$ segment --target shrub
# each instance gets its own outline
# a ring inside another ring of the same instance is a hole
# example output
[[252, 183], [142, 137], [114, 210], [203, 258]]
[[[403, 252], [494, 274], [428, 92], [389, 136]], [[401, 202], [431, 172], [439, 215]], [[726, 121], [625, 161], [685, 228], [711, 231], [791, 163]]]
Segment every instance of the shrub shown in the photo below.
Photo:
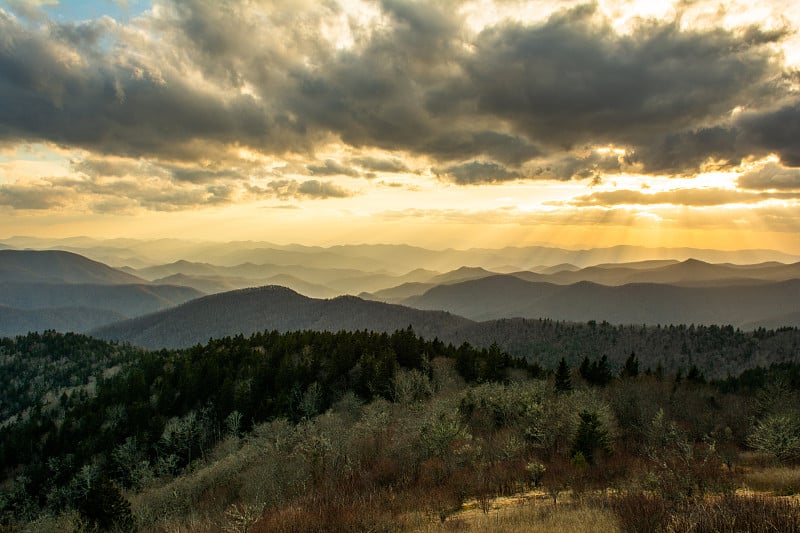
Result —
[[755, 449], [774, 455], [781, 463], [800, 459], [800, 415], [796, 413], [782, 413], [771, 415], [756, 423], [747, 440], [748, 444]]

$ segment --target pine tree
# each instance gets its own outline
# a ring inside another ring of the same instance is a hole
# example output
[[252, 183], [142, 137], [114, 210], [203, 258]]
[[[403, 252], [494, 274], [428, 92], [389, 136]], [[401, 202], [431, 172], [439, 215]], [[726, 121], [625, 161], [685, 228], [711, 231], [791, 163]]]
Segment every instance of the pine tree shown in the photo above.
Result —
[[559, 363], [555, 376], [555, 390], [560, 393], [571, 391], [572, 389], [570, 370], [564, 358], [562, 357]]
[[620, 377], [625, 378], [634, 378], [638, 376], [639, 372], [639, 362], [635, 352], [632, 351], [628, 358], [625, 361], [623, 369], [620, 374]]
[[606, 430], [602, 428], [601, 422], [597, 414], [584, 410], [580, 415], [581, 420], [571, 452], [573, 456], [581, 454], [589, 464], [593, 465], [598, 453], [610, 453], [608, 434]]

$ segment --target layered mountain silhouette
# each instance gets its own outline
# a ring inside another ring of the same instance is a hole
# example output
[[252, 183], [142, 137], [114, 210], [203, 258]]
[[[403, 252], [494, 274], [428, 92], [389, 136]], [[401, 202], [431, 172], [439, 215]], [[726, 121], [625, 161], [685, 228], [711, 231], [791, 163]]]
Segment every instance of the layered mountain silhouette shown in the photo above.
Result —
[[[560, 269], [583, 268], [599, 264], [640, 262], [644, 260], [681, 261], [692, 258], [711, 263], [751, 264], [765, 261], [800, 262], [800, 256], [772, 250], [737, 250], [729, 251], [676, 247], [647, 247], [626, 245], [576, 250], [542, 246], [509, 247], [497, 249], [478, 248], [434, 250], [405, 245], [345, 245], [326, 248], [293, 244], [283, 245], [266, 242], [241, 241], [225, 242], [197, 242], [174, 239], [145, 240], [125, 239], [98, 240], [84, 237], [61, 239], [48, 239], [25, 237], [3, 238], [0, 244], [19, 249], [58, 249], [69, 250], [113, 266], [131, 266], [139, 269], [181, 260], [231, 267], [243, 264], [289, 266], [327, 271], [332, 269], [368, 272], [381, 272], [397, 276], [421, 268], [441, 273], [469, 265], [506, 273], [516, 271], [542, 271], [561, 265]], [[150, 280], [178, 273], [204, 275], [209, 273], [181, 271], [164, 272], [152, 277], [133, 272]], [[312, 279], [304, 273], [294, 272], [298, 277], [319, 284], [319, 279]], [[423, 280], [419, 279], [405, 279], [394, 284]], [[368, 289], [372, 291], [393, 285]]]
[[[8, 335], [43, 329], [84, 331], [115, 323], [102, 333], [150, 346], [186, 346], [212, 337], [273, 329], [372, 329], [385, 332], [411, 325], [419, 332], [445, 338], [473, 321], [486, 321], [518, 317], [582, 322], [591, 320], [622, 324], [730, 324], [743, 328], [800, 326], [800, 263], [713, 264], [694, 259], [680, 261], [660, 259], [623, 263], [605, 263], [580, 269], [575, 263], [561, 263], [526, 271], [498, 274], [481, 266], [461, 267], [445, 273], [420, 267], [400, 274], [351, 268], [246, 263], [224, 266], [183, 260], [144, 269], [116, 269], [67, 251], [0, 250], [0, 333]], [[322, 249], [289, 245], [281, 250], [286, 261], [324, 252], [328, 259], [345, 254], [369, 265], [379, 251], [387, 252], [386, 258], [403, 263], [402, 254], [420, 254], [429, 261], [460, 251], [433, 251], [408, 247], [337, 247]], [[505, 249], [492, 251], [470, 251], [488, 260], [521, 257], [532, 249]], [[208, 293], [219, 293], [213, 298], [197, 299]], [[364, 297], [335, 297], [350, 293]], [[117, 325], [121, 318], [134, 320]], [[355, 292], [366, 287], [374, 292]]]
[[584, 281], [569, 285], [525, 281], [513, 275], [499, 275], [455, 284], [434, 287], [422, 295], [408, 298], [401, 303], [415, 308], [445, 310], [475, 320], [488, 320], [512, 317], [543, 318], [574, 321], [603, 320], [618, 324], [731, 324], [735, 326], [745, 326], [757, 323], [763, 326], [775, 327], [800, 325], [797, 321], [788, 322], [800, 309], [800, 280], [793, 279], [785, 281], [715, 287], [685, 287], [665, 284], [635, 283], [618, 286], [606, 286]]
[[[713, 264], [693, 259], [682, 261], [648, 261], [618, 264], [605, 264], [579, 269], [570, 265], [563, 265], [539, 271], [521, 271], [507, 274], [526, 281], [563, 285], [569, 285], [581, 282], [590, 282], [603, 285], [616, 286], [639, 283], [664, 284], [688, 287], [716, 287], [750, 285], [759, 285], [771, 282], [800, 279], [800, 263], [787, 264], [772, 262], [747, 265]], [[456, 282], [469, 281], [470, 278], [460, 279], [455, 274], [464, 269], [459, 269], [426, 283], [404, 284], [371, 293], [361, 293], [362, 297], [379, 301], [413, 305], [414, 298], [439, 285], [451, 285]], [[496, 274], [479, 268], [471, 279], [487, 278]]]
[[287, 288], [278, 286], [267, 286], [262, 288], [246, 289], [208, 296], [186, 303], [175, 308], [128, 320], [94, 330], [92, 334], [107, 339], [122, 340], [146, 347], [184, 347], [205, 342], [210, 338], [242, 334], [246, 335], [266, 330], [288, 331], [309, 329], [330, 331], [347, 330], [368, 330], [382, 332], [391, 332], [411, 326], [421, 335], [434, 337], [468, 324], [469, 320], [441, 311], [423, 311], [395, 305], [367, 301], [349, 295], [326, 300], [309, 298]]
[[192, 288], [172, 285], [151, 284], [140, 278], [70, 252], [60, 251], [32, 251], [0, 250], [0, 335], [13, 335], [48, 329], [63, 331], [84, 331], [112, 322], [175, 306], [205, 294]]
[[11, 337], [33, 331], [52, 330], [67, 332], [76, 332], [87, 331], [101, 325], [125, 319], [124, 315], [109, 310], [77, 307], [68, 307], [26, 310], [0, 305], [0, 336]]
[[[547, 319], [508, 318], [478, 322], [445, 312], [417, 310], [401, 306], [368, 301], [349, 296], [325, 300], [308, 298], [283, 287], [271, 286], [206, 296], [171, 309], [95, 329], [91, 334], [104, 339], [126, 341], [148, 348], [183, 348], [207, 342], [209, 338], [251, 334], [266, 330], [290, 331], [297, 330], [366, 330], [390, 332], [411, 326], [415, 332], [429, 339], [436, 338], [457, 345], [466, 342], [479, 347], [488, 347], [493, 343], [512, 354], [551, 367], [565, 356], [573, 367], [585, 356], [607, 355], [612, 364], [619, 365], [634, 350], [646, 368], [660, 365], [672, 371], [696, 364], [710, 377], [723, 377], [749, 366], [782, 361], [781, 357], [791, 357], [800, 336], [797, 329], [784, 329], [765, 335], [747, 334], [730, 327], [711, 326], [645, 327], [641, 325], [622, 326], [601, 322], [580, 323]], [[556, 289], [579, 290], [593, 284], [579, 284], [575, 287], [551, 286]], [[594, 286], [613, 291], [621, 288]], [[593, 351], [586, 354], [586, 346], [591, 346]], [[512, 277], [511, 282], [526, 283]], [[744, 334], [752, 341], [743, 342]]]
[[104, 264], [70, 252], [60, 251], [0, 250], [0, 281], [7, 282], [18, 282], [75, 283], [106, 284], [125, 284], [146, 283], [144, 279], [110, 267]]

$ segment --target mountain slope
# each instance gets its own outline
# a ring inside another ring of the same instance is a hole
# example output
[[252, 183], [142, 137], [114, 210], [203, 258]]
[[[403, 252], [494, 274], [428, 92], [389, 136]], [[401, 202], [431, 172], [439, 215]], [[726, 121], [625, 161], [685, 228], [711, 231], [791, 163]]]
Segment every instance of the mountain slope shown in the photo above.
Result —
[[308, 298], [284, 287], [268, 286], [259, 288], [239, 290], [200, 298], [174, 308], [100, 328], [91, 333], [105, 339], [125, 340], [146, 347], [184, 347], [207, 341], [211, 337], [219, 337], [240, 334], [248, 335], [263, 330], [287, 331], [305, 329], [334, 331], [363, 329], [389, 332], [412, 325], [418, 334], [435, 336], [470, 323], [468, 319], [437, 311], [422, 311], [394, 305], [365, 301], [355, 297], [342, 297], [326, 300]]
[[777, 263], [770, 263], [747, 265], [713, 264], [694, 259], [690, 259], [680, 262], [651, 261], [643, 262], [599, 265], [571, 271], [565, 270], [548, 274], [533, 272], [515, 272], [511, 274], [526, 281], [543, 282], [565, 285], [586, 281], [607, 285], [622, 285], [634, 283], [654, 283], [693, 286], [712, 286], [750, 284], [755, 281], [783, 281], [791, 279], [800, 279], [800, 263], [787, 264]]
[[205, 295], [193, 288], [167, 285], [105, 285], [83, 284], [13, 283], [0, 283], [0, 304], [22, 309], [39, 309], [65, 307], [83, 307], [110, 310], [127, 317], [131, 317], [171, 307]]
[[35, 331], [53, 330], [65, 332], [86, 331], [108, 323], [124, 319], [124, 315], [106, 310], [76, 307], [68, 307], [32, 310], [17, 309], [0, 304], [0, 336], [11, 337]]
[[400, 304], [421, 309], [441, 309], [476, 320], [485, 320], [523, 316], [531, 316], [528, 311], [535, 301], [559, 292], [561, 287], [553, 284], [528, 282], [513, 275], [496, 275], [479, 279], [437, 286], [420, 295], [406, 299]]
[[475, 320], [487, 320], [512, 317], [545, 318], [574, 321], [603, 320], [617, 324], [729, 324], [741, 326], [780, 316], [791, 318], [793, 313], [800, 310], [800, 279], [754, 285], [719, 287], [686, 287], [658, 284], [631, 284], [613, 287], [584, 282], [563, 286], [546, 283], [528, 282], [512, 276], [495, 276], [451, 285], [438, 286], [419, 296], [406, 299], [401, 304], [422, 309], [441, 309]]
[[119, 284], [146, 283], [143, 279], [71, 252], [58, 251], [0, 250], [0, 282], [11, 282], [81, 283], [104, 284], [108, 285]]

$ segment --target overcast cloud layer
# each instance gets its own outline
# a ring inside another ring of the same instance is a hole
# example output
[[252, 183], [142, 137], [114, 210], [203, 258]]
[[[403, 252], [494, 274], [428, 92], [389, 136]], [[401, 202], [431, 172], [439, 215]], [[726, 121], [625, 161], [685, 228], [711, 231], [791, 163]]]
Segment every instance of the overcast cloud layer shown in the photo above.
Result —
[[[156, 0], [150, 10], [124, 24], [110, 18], [58, 23], [32, 6], [13, 2], [0, 11], [0, 140], [7, 148], [26, 143], [50, 143], [82, 153], [71, 164], [72, 177], [25, 183], [0, 183], [0, 204], [23, 209], [47, 209], [64, 204], [72, 194], [95, 194], [86, 207], [97, 212], [135, 207], [167, 210], [261, 198], [345, 198], [357, 194], [349, 180], [370, 180], [385, 174], [427, 175], [430, 179], [469, 186], [524, 180], [600, 180], [624, 173], [692, 177], [708, 170], [735, 170], [772, 155], [770, 164], [742, 172], [737, 184], [744, 192], [649, 196], [637, 191], [600, 192], [578, 198], [572, 205], [676, 202], [681, 205], [715, 205], [771, 198], [797, 198], [790, 192], [800, 190], [800, 73], [783, 59], [780, 46], [798, 29], [786, 22], [768, 27], [685, 22], [689, 18], [675, 9], [668, 18], [632, 21], [624, 31], [597, 4], [562, 2], [565, 7], [531, 20], [498, 17], [475, 26], [474, 5], [464, 0], [431, 1], [389, 0], [340, 3], [334, 1]], [[496, 0], [503, 6], [531, 7], [529, 3]]]

